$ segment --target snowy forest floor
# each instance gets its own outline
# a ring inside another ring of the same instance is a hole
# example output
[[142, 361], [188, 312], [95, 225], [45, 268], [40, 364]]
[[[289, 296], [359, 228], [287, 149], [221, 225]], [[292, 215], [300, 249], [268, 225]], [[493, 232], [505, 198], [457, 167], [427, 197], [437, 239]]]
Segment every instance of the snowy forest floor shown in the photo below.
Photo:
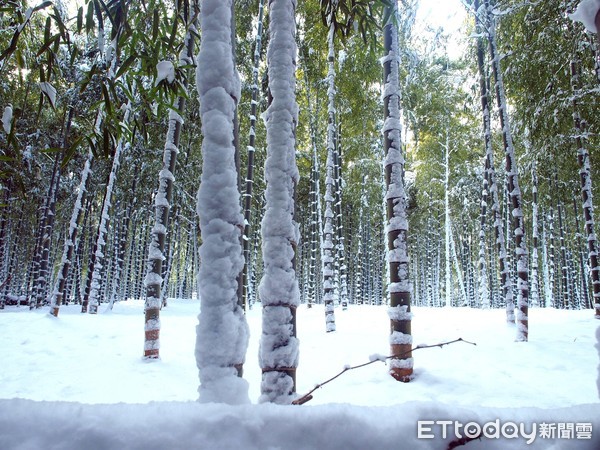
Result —
[[[382, 362], [348, 372], [315, 392], [313, 401], [302, 406], [197, 404], [198, 379], [194, 356], [198, 301], [172, 299], [162, 312], [161, 361], [143, 362], [143, 301], [121, 302], [108, 312], [103, 304], [98, 315], [81, 314], [79, 305], [63, 306], [58, 319], [48, 315], [46, 310], [30, 311], [24, 307], [8, 307], [0, 313], [0, 449], [240, 449], [444, 449], [455, 438], [452, 423], [444, 440], [442, 426], [434, 423], [421, 431], [434, 438], [418, 439], [418, 420], [476, 422], [482, 426], [499, 418], [499, 427], [508, 422], [525, 423], [528, 434], [536, 423], [536, 437], [530, 446], [523, 434], [507, 440], [504, 434], [467, 443], [464, 448], [507, 449], [513, 448], [600, 449], [600, 406], [596, 381], [598, 374], [598, 351], [594, 348], [597, 323], [591, 311], [530, 309], [530, 342], [514, 342], [515, 328], [506, 324], [504, 310], [414, 308], [413, 330], [414, 344], [433, 344], [460, 338], [477, 343], [477, 347], [460, 342], [445, 347], [414, 351], [415, 379], [406, 385], [392, 380]], [[323, 305], [309, 309], [303, 304], [298, 311], [298, 334], [301, 346], [297, 393], [303, 394], [348, 366], [367, 362], [371, 354], [388, 354], [389, 323], [385, 307], [351, 305], [347, 311], [336, 309], [337, 332], [326, 334]], [[252, 333], [245, 368], [251, 402], [256, 402], [261, 388], [257, 354], [261, 319], [260, 306], [247, 313]], [[573, 428], [572, 437], [542, 438], [542, 422], [558, 427]], [[574, 431], [577, 424], [593, 424], [592, 439]]]

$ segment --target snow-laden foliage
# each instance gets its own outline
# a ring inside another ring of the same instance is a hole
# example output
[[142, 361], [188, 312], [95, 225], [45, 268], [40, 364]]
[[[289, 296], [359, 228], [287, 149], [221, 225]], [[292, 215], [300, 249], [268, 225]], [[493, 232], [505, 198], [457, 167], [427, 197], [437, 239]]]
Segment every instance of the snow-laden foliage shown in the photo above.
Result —
[[51, 106], [54, 108], [56, 107], [57, 91], [56, 89], [51, 83], [47, 82], [40, 82], [39, 85], [41, 92], [43, 92], [47, 97], [50, 102]]
[[161, 61], [156, 65], [157, 75], [155, 82], [155, 85], [157, 85], [162, 81], [166, 79], [168, 83], [173, 83], [175, 76], [175, 69], [173, 63], [170, 61]]

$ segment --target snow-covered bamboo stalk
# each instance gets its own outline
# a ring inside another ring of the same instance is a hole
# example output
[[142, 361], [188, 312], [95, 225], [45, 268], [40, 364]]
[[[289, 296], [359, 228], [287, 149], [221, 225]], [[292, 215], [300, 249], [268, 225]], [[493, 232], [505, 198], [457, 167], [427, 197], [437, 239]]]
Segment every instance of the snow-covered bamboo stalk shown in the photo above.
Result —
[[[7, 239], [9, 222], [8, 218], [11, 208], [3, 207], [0, 216], [0, 283], [8, 276], [7, 257], [9, 253], [7, 250], [9, 246], [8, 243], [11, 242]], [[0, 191], [4, 189], [4, 205], [9, 205], [10, 193], [10, 188], [8, 187], [1, 186]], [[0, 306], [3, 305], [1, 298], [0, 300]]]
[[[89, 313], [93, 315], [97, 313], [100, 300], [99, 296], [102, 282], [102, 270], [104, 262], [104, 249], [106, 242], [110, 220], [110, 210], [112, 203], [112, 198], [115, 185], [121, 160], [121, 156], [124, 150], [129, 147], [129, 143], [124, 142], [122, 137], [118, 142], [116, 147], [105, 193], [96, 240], [93, 262], [93, 269], [89, 293]], [[131, 100], [129, 100], [126, 106], [123, 121], [124, 125], [129, 123], [132, 106]]]
[[560, 308], [568, 308], [571, 300], [571, 293], [569, 292], [568, 271], [568, 262], [566, 245], [565, 240], [565, 225], [563, 219], [563, 206], [561, 201], [558, 201], [557, 208], [559, 231], [559, 238], [561, 253], [561, 291]]
[[[107, 285], [106, 294], [109, 295], [108, 300], [108, 309], [112, 310], [117, 297], [118, 287], [122, 272], [122, 262], [120, 250], [120, 246], [123, 230], [122, 224], [123, 218], [120, 202], [117, 202], [118, 220], [115, 224], [115, 230], [113, 238], [113, 251], [112, 270], [111, 268], [112, 276], [110, 281]], [[107, 291], [110, 287], [110, 293]]]
[[451, 271], [451, 229], [450, 206], [449, 197], [450, 193], [449, 184], [449, 177], [450, 173], [449, 158], [450, 149], [449, 148], [449, 141], [448, 130], [446, 130], [446, 141], [444, 147], [445, 152], [444, 175], [444, 191], [445, 189], [444, 206], [445, 217], [444, 224], [445, 250], [445, 306], [448, 307], [452, 306], [452, 294]]
[[343, 221], [342, 198], [342, 191], [343, 183], [341, 170], [342, 166], [340, 138], [341, 133], [337, 133], [334, 143], [334, 168], [335, 190], [335, 203], [334, 207], [336, 218], [337, 241], [336, 250], [336, 260], [339, 285], [339, 293], [340, 303], [343, 309], [347, 309], [348, 301], [347, 266], [345, 259], [345, 242]]
[[586, 262], [586, 254], [582, 240], [582, 235], [580, 227], [578, 206], [577, 205], [577, 201], [574, 197], [573, 202], [574, 212], [577, 242], [577, 252], [579, 255], [579, 262], [580, 266], [579, 268], [581, 280], [581, 291], [583, 304], [585, 308], [593, 308], [589, 296], [589, 275]]
[[323, 300], [325, 307], [326, 332], [332, 332], [336, 330], [334, 308], [339, 299], [339, 295], [335, 278], [334, 255], [335, 250], [333, 241], [334, 225], [334, 191], [335, 187], [334, 168], [335, 135], [336, 131], [335, 122], [335, 77], [334, 38], [335, 28], [331, 20], [328, 33], [328, 74], [327, 78], [328, 86], [328, 120], [326, 146], [327, 150], [325, 187], [325, 211], [324, 215], [322, 253], [323, 291]]
[[124, 292], [130, 283], [127, 277], [127, 267], [126, 262], [128, 237], [130, 233], [130, 225], [132, 213], [135, 203], [135, 195], [138, 183], [138, 179], [134, 177], [129, 194], [134, 201], [127, 206], [121, 219], [119, 237], [116, 250], [117, 265], [114, 280], [114, 294], [111, 294], [110, 305], [111, 310], [115, 300], [126, 298]]
[[23, 222], [24, 210], [23, 205], [18, 205], [21, 206], [18, 220], [11, 232], [10, 239], [6, 241], [8, 242], [12, 248], [9, 253], [8, 257], [8, 261], [6, 265], [6, 278], [4, 278], [2, 282], [3, 286], [0, 289], [0, 309], [2, 309], [13, 285], [18, 284], [18, 280], [14, 279], [12, 275], [16, 266], [17, 262], [18, 251], [21, 247], [21, 241], [23, 238], [22, 233], [19, 233]]
[[548, 284], [548, 291], [549, 295], [546, 301], [546, 306], [552, 307], [556, 307], [556, 299], [557, 297], [555, 285], [556, 252], [554, 241], [554, 211], [553, 207], [550, 207], [547, 217], [548, 231], [548, 271], [549, 275]]
[[491, 130], [490, 96], [488, 79], [484, 65], [483, 26], [483, 17], [487, 16], [485, 5], [480, 6], [479, 0], [475, 0], [475, 18], [480, 35], [477, 41], [477, 63], [479, 74], [479, 82], [481, 94], [481, 104], [483, 116], [483, 129], [486, 154], [485, 164], [488, 183], [492, 197], [492, 210], [494, 221], [494, 233], [496, 237], [496, 243], [500, 273], [500, 283], [502, 287], [502, 295], [506, 309], [506, 321], [514, 324], [514, 296], [512, 284], [510, 277], [510, 269], [503, 224], [500, 209], [500, 203], [498, 193], [498, 185], [494, 163], [494, 152], [492, 147]]
[[241, 91], [239, 76], [234, 64], [232, 48], [232, 0], [203, 0], [201, 8], [201, 25], [202, 37], [196, 72], [203, 136], [202, 149], [203, 165], [197, 205], [202, 241], [199, 251], [200, 266], [198, 276], [198, 286], [201, 302], [195, 352], [200, 382], [200, 402], [248, 403], [248, 383], [241, 378], [249, 336], [249, 331], [243, 310], [238, 301], [238, 280], [244, 265], [241, 241], [243, 226], [235, 156], [234, 133], [235, 114]]
[[[489, 0], [485, 0], [484, 4], [487, 12], [489, 45], [492, 66], [495, 82], [496, 97], [502, 133], [506, 163], [505, 168], [508, 180], [508, 192], [511, 202], [511, 214], [514, 232], [514, 244], [517, 278], [517, 337], [517, 341], [528, 341], [528, 296], [529, 292], [528, 253], [525, 237], [524, 215], [522, 208], [522, 196], [518, 180], [518, 170], [508, 113], [508, 109], [497, 44], [494, 13], [490, 4]], [[509, 319], [511, 305], [507, 303], [507, 318]]]
[[[323, 252], [322, 216], [320, 198], [320, 174], [315, 118], [318, 114], [313, 109], [307, 70], [304, 70], [304, 76], [307, 106], [309, 114], [309, 120], [311, 144], [312, 148], [311, 181], [310, 201], [311, 207], [310, 211], [311, 215], [311, 267], [310, 271], [311, 277], [309, 287], [309, 294], [308, 307], [311, 307], [311, 303], [318, 303], [320, 298], [319, 293], [319, 278], [320, 274], [317, 262], [322, 260]], [[303, 61], [307, 58], [303, 55]]]
[[488, 183], [487, 178], [484, 174], [484, 179], [483, 183], [480, 210], [480, 226], [478, 236], [478, 270], [477, 297], [479, 305], [483, 308], [486, 309], [490, 308], [490, 286], [488, 280], [488, 275], [486, 255], [486, 220], [488, 196]]
[[538, 195], [538, 180], [535, 162], [532, 169], [532, 194], [533, 198], [532, 207], [532, 244], [531, 267], [531, 292], [530, 296], [531, 300], [531, 305], [535, 307], [539, 306], [538, 259], [538, 249], [539, 233], [538, 218], [539, 214]]
[[577, 156], [579, 168], [581, 192], [583, 203], [584, 226], [586, 238], [588, 243], [588, 261], [591, 278], [593, 293], [593, 300], [596, 319], [600, 319], [600, 267], [598, 255], [598, 247], [597, 238], [594, 229], [594, 217], [592, 191], [591, 168], [589, 154], [585, 145], [583, 137], [586, 131], [584, 123], [581, 118], [577, 101], [577, 94], [580, 90], [578, 62], [574, 56], [570, 64], [571, 78], [573, 116], [574, 124], [574, 138], [577, 148]]
[[166, 265], [163, 269], [164, 276], [163, 277], [164, 281], [161, 290], [161, 303], [162, 307], [167, 307], [167, 300], [170, 288], [171, 288], [170, 283], [171, 276], [176, 246], [178, 249], [179, 235], [179, 215], [176, 209], [173, 212], [175, 217], [172, 229], [174, 230], [168, 246], [168, 253]]
[[83, 210], [82, 206], [87, 192], [88, 181], [91, 175], [91, 170], [93, 159], [93, 153], [90, 151], [84, 165], [79, 186], [66, 237], [60, 265], [51, 300], [51, 308], [50, 313], [57, 318], [63, 298], [63, 294], [74, 254], [75, 245], [81, 219], [83, 215]]
[[[155, 201], [155, 221], [151, 233], [146, 276], [144, 281], [146, 289], [145, 310], [145, 327], [144, 358], [149, 359], [159, 358], [160, 346], [160, 315], [163, 281], [162, 276], [166, 236], [169, 225], [169, 215], [171, 207], [175, 177], [176, 160], [179, 152], [179, 144], [183, 123], [183, 119], [179, 113], [183, 114], [186, 106], [186, 95], [179, 95], [177, 102], [177, 112], [171, 109], [169, 113], [168, 127], [163, 154], [162, 167], [159, 173], [159, 181]], [[192, 4], [184, 42], [184, 46], [179, 56], [179, 66], [193, 65], [194, 36], [198, 11], [197, 1], [193, 1]], [[172, 68], [171, 62], [164, 62], [158, 64], [168, 68]], [[183, 88], [187, 89], [189, 76], [183, 81]], [[159, 73], [159, 78], [163, 78], [163, 74]]]
[[267, 56], [270, 104], [264, 115], [267, 132], [267, 158], [265, 166], [266, 194], [266, 209], [262, 223], [264, 273], [259, 286], [259, 293], [263, 307], [262, 333], [259, 354], [259, 361], [262, 371], [261, 396], [259, 401], [288, 404], [294, 399], [296, 387], [296, 369], [298, 364], [299, 342], [296, 336], [296, 309], [299, 303], [299, 291], [295, 267], [295, 252], [299, 237], [298, 227], [294, 220], [295, 210], [295, 192], [299, 177], [295, 159], [295, 130], [298, 114], [298, 108], [295, 96], [296, 43], [295, 38], [295, 0], [270, 0], [270, 38]]
[[[498, 256], [502, 296], [506, 310], [508, 323], [514, 323], [514, 295], [510, 275], [510, 269], [505, 237], [498, 192], [498, 186], [494, 162], [491, 135], [490, 95], [484, 63], [484, 53], [483, 38], [479, 36], [477, 53], [483, 120], [483, 129], [486, 154], [485, 166], [492, 202], [492, 210], [494, 221], [494, 231]], [[483, 32], [482, 16], [485, 17], [485, 5], [479, 6], [479, 0], [475, 0], [475, 16], [479, 29]]]
[[[450, 249], [453, 262], [454, 260], [455, 271], [457, 275], [460, 292], [461, 292], [463, 301], [462, 300], [462, 305], [469, 305], [469, 299], [472, 297], [469, 297], [468, 292], [465, 286], [465, 275], [463, 275], [463, 271], [459, 263], [459, 260], [456, 248], [456, 245], [451, 226], [449, 230], [450, 234]], [[465, 262], [461, 265], [466, 268], [468, 267], [468, 264]], [[463, 252], [464, 255], [467, 252]], [[450, 304], [445, 306], [451, 306]]]
[[37, 232], [35, 250], [29, 274], [28, 287], [31, 281], [31, 295], [29, 299], [29, 305], [30, 309], [39, 308], [44, 300], [45, 296], [47, 278], [48, 264], [47, 258], [50, 246], [55, 215], [56, 197], [58, 188], [60, 181], [60, 155], [57, 155], [54, 162], [52, 174], [44, 204], [41, 208], [41, 215]]
[[475, 0], [474, 4], [475, 12], [476, 33], [478, 34], [477, 42], [477, 60], [479, 76], [480, 92], [480, 99], [482, 108], [483, 126], [483, 134], [485, 150], [485, 159], [481, 200], [480, 211], [479, 250], [478, 248], [479, 266], [479, 274], [478, 292], [479, 302], [483, 308], [490, 308], [490, 287], [487, 278], [487, 265], [485, 256], [486, 250], [486, 218], [487, 206], [490, 190], [490, 178], [489, 174], [493, 156], [493, 151], [491, 141], [491, 120], [489, 106], [489, 94], [484, 59], [484, 49], [482, 33], [481, 19], [479, 13], [479, 0]]
[[317, 265], [317, 199], [317, 193], [318, 173], [316, 169], [317, 162], [315, 158], [316, 155], [313, 155], [313, 162], [311, 168], [311, 178], [310, 201], [310, 238], [311, 236], [310, 246], [309, 284], [307, 306], [311, 309], [312, 304], [316, 303], [316, 295], [317, 285], [316, 281]]
[[384, 119], [383, 130], [385, 159], [384, 166], [386, 191], [386, 228], [388, 252], [387, 256], [389, 281], [388, 290], [390, 299], [388, 313], [391, 324], [390, 344], [391, 348], [390, 373], [397, 381], [408, 382], [413, 378], [413, 369], [411, 323], [412, 315], [410, 311], [411, 297], [411, 283], [409, 277], [407, 201], [403, 178], [404, 162], [401, 146], [401, 132], [398, 33], [396, 26], [397, 5], [394, 1], [389, 15], [390, 19], [384, 26], [384, 56], [383, 60], [384, 76], [383, 98], [384, 104]]
[[365, 207], [367, 202], [366, 195], [366, 188], [368, 177], [363, 174], [361, 189], [361, 193], [359, 211], [359, 229], [357, 235], [358, 240], [356, 261], [355, 284], [354, 302], [360, 305], [364, 304], [364, 296], [366, 291], [364, 288], [366, 264], [364, 260], [366, 257], [367, 252], [365, 248], [365, 233], [368, 226], [365, 211]]
[[256, 130], [257, 112], [259, 101], [259, 70], [261, 58], [263, 23], [263, 0], [259, 0], [259, 8], [257, 22], [257, 33], [255, 39], [254, 61], [253, 70], [250, 121], [249, 139], [247, 147], [247, 167], [245, 183], [244, 206], [244, 231], [243, 250], [245, 262], [243, 274], [244, 294], [243, 301], [246, 308], [249, 303], [249, 268], [251, 259], [250, 255], [252, 230], [251, 229], [251, 218], [254, 177], [254, 162]]

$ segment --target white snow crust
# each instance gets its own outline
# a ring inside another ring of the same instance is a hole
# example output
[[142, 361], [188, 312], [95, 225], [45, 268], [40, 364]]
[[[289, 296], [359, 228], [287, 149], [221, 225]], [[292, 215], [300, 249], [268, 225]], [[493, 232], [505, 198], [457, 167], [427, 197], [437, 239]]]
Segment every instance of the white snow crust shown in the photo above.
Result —
[[155, 81], [155, 85], [157, 85], [162, 81], [166, 79], [168, 83], [172, 83], [175, 79], [175, 69], [171, 61], [160, 61], [156, 66], [157, 73], [157, 77]]
[[5, 108], [3, 112], [2, 119], [3, 128], [5, 132], [7, 135], [10, 133], [13, 114], [13, 112], [12, 105], [8, 104]]
[[596, 33], [598, 32], [595, 22], [595, 18], [598, 13], [600, 9], [600, 0], [582, 0], [579, 4], [575, 12], [569, 15], [572, 20], [581, 22], [589, 32]]

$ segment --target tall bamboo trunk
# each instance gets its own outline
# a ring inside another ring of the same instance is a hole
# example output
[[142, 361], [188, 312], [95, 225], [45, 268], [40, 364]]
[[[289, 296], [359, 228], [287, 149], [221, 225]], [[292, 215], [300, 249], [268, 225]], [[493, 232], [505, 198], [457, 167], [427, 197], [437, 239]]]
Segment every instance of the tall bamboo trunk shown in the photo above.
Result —
[[[247, 383], [242, 377], [249, 332], [241, 302], [240, 293], [244, 260], [242, 249], [243, 215], [241, 211], [236, 160], [236, 126], [237, 106], [241, 93], [239, 76], [235, 66], [233, 31], [234, 13], [232, 0], [203, 0], [200, 18], [202, 33], [200, 51], [197, 58], [196, 78], [202, 124], [202, 171], [197, 198], [197, 214], [200, 220], [202, 243], [199, 250], [200, 265], [198, 275], [198, 286], [201, 303], [196, 336], [196, 363], [199, 370], [200, 386], [199, 390], [201, 402], [216, 402], [235, 403], [248, 402]], [[220, 48], [219, 55], [215, 58], [214, 47]]]
[[[320, 196], [320, 176], [318, 150], [316, 131], [315, 117], [318, 116], [318, 112], [313, 110], [310, 88], [307, 70], [303, 70], [304, 74], [307, 107], [309, 114], [310, 137], [312, 150], [311, 155], [311, 188], [310, 193], [311, 235], [311, 250], [309, 296], [308, 307], [310, 308], [313, 304], [320, 303], [319, 286], [319, 281], [321, 274], [317, 263], [322, 261], [323, 251], [322, 243], [323, 241]], [[304, 63], [308, 57], [305, 53], [303, 48], [302, 57]]]
[[[510, 197], [512, 209], [511, 213], [514, 232], [514, 247], [517, 270], [517, 341], [528, 341], [528, 301], [529, 289], [528, 256], [525, 238], [525, 230], [522, 207], [522, 196], [518, 181], [518, 172], [509, 120], [502, 73], [500, 66], [500, 59], [497, 48], [495, 21], [489, 0], [485, 0], [485, 5], [489, 26], [489, 46], [495, 82], [496, 97], [502, 132], [506, 163], [505, 167], [508, 180], [508, 193]], [[510, 321], [512, 313], [511, 309], [512, 305], [507, 304], [507, 317]]]
[[[47, 301], [48, 293], [48, 286], [50, 273], [50, 254], [54, 229], [54, 225], [56, 216], [56, 206], [61, 176], [60, 164], [57, 168], [54, 189], [49, 203], [42, 233], [42, 239], [40, 245], [40, 260], [38, 268], [38, 275], [36, 280], [35, 295], [35, 307], [38, 308]], [[61, 152], [61, 157], [57, 156], [57, 161], [64, 159]]]
[[582, 242], [582, 236], [579, 219], [579, 213], [576, 199], [574, 197], [573, 202], [577, 242], [577, 252], [579, 256], [579, 268], [581, 283], [581, 289], [583, 305], [584, 308], [593, 308], [589, 293], [589, 276], [586, 261], [586, 254], [584, 246]]
[[323, 249], [322, 261], [323, 285], [323, 300], [325, 308], [326, 332], [332, 332], [336, 330], [334, 310], [335, 304], [339, 299], [335, 276], [335, 249], [333, 241], [334, 225], [334, 200], [335, 179], [334, 174], [335, 128], [335, 106], [334, 102], [335, 90], [334, 45], [334, 25], [330, 24], [328, 35], [328, 94], [328, 106], [327, 149], [325, 191], [325, 207], [322, 250]]
[[531, 305], [535, 307], [539, 306], [538, 255], [538, 242], [539, 238], [538, 221], [538, 181], [535, 163], [532, 169], [532, 194], [533, 198], [532, 209], [532, 244], [531, 267]]
[[588, 243], [588, 260], [593, 292], [593, 300], [596, 319], [600, 319], [600, 266], [598, 258], [598, 247], [596, 235], [594, 231], [594, 224], [592, 191], [591, 168], [589, 154], [583, 140], [582, 136], [585, 132], [585, 125], [581, 118], [576, 95], [580, 88], [579, 81], [579, 76], [578, 61], [574, 59], [570, 62], [571, 79], [573, 116], [575, 132], [574, 135], [577, 148], [577, 156], [579, 168], [581, 192], [583, 203], [584, 228]]
[[59, 158], [57, 155], [53, 165], [52, 174], [43, 206], [40, 207], [41, 211], [40, 218], [37, 229], [34, 252], [28, 275], [28, 279], [27, 286], [30, 287], [29, 306], [32, 309], [40, 306], [39, 299], [44, 296], [39, 289], [44, 287], [39, 283], [45, 283], [45, 278], [41, 275], [42, 271], [41, 267], [43, 258], [44, 246], [49, 245], [50, 236], [47, 237], [48, 225], [48, 221], [53, 220], [54, 213], [53, 209], [55, 202], [55, 193], [60, 170]]
[[571, 293], [569, 292], [568, 269], [567, 252], [565, 240], [565, 231], [563, 217], [563, 206], [561, 201], [558, 201], [557, 211], [558, 215], [559, 235], [561, 250], [561, 289], [562, 292], [560, 308], [569, 308], [571, 299]]
[[[180, 95], [177, 102], [177, 113], [173, 110], [169, 111], [168, 129], [163, 154], [162, 168], [159, 174], [159, 184], [155, 199], [155, 221], [151, 233], [150, 244], [148, 252], [148, 268], [144, 282], [146, 288], [145, 309], [145, 325], [144, 358], [149, 359], [159, 359], [160, 339], [160, 312], [162, 300], [163, 266], [166, 237], [169, 225], [169, 215], [173, 198], [173, 191], [175, 179], [174, 175], [175, 171], [183, 120], [180, 114], [184, 113], [186, 105], [186, 96]], [[192, 31], [195, 27], [198, 10], [197, 2], [193, 1], [184, 42], [184, 47], [179, 57], [179, 65], [193, 65], [194, 35]], [[183, 82], [183, 88], [187, 89], [190, 73]]]
[[397, 4], [395, 3], [387, 10], [390, 20], [384, 25], [384, 57], [383, 61], [384, 79], [384, 125], [383, 129], [385, 158], [384, 166], [386, 193], [386, 212], [387, 253], [389, 284], [388, 288], [390, 300], [388, 312], [391, 328], [390, 342], [391, 348], [390, 373], [397, 381], [408, 382], [413, 376], [411, 321], [411, 285], [409, 275], [408, 240], [407, 200], [404, 185], [404, 158], [402, 154], [400, 109], [398, 32], [394, 22], [397, 17]]
[[102, 271], [104, 264], [104, 250], [106, 243], [110, 221], [110, 210], [112, 203], [112, 197], [120, 164], [120, 160], [124, 144], [120, 140], [116, 148], [103, 202], [96, 240], [94, 247], [94, 263], [90, 281], [89, 300], [89, 314], [96, 314], [98, 311], [98, 306], [100, 302], [100, 294], [102, 279]]
[[495, 167], [494, 162], [491, 135], [491, 118], [490, 103], [489, 80], [485, 69], [483, 35], [484, 29], [480, 9], [480, 4], [479, 0], [474, 2], [477, 31], [480, 35], [477, 40], [477, 60], [479, 76], [480, 90], [480, 95], [482, 110], [484, 143], [485, 145], [485, 178], [487, 182], [484, 186], [489, 186], [489, 191], [491, 194], [493, 218], [501, 281], [504, 302], [507, 307], [507, 320], [514, 323], [514, 317], [510, 308], [513, 303], [513, 290], [509, 275], [509, 270], [508, 257], [504, 233], [504, 227], [501, 216]]
[[270, 22], [269, 32], [270, 39], [267, 57], [270, 103], [265, 115], [267, 134], [267, 159], [265, 165], [266, 193], [266, 209], [262, 224], [264, 273], [259, 290], [263, 309], [263, 324], [259, 355], [259, 363], [262, 370], [261, 395], [260, 401], [286, 404], [292, 402], [296, 389], [296, 369], [298, 365], [299, 343], [297, 339], [296, 310], [299, 303], [299, 291], [296, 273], [296, 251], [299, 238], [295, 220], [296, 210], [296, 189], [299, 177], [295, 159], [295, 132], [297, 121], [297, 106], [295, 94], [296, 47], [295, 0], [270, 0]]
[[257, 23], [257, 31], [255, 42], [253, 73], [249, 139], [247, 147], [247, 166], [245, 183], [244, 206], [244, 223], [243, 250], [245, 263], [243, 273], [243, 284], [244, 288], [243, 303], [243, 308], [248, 308], [249, 304], [248, 298], [249, 294], [249, 275], [251, 237], [252, 233], [251, 226], [251, 219], [253, 192], [254, 176], [254, 163], [255, 149], [256, 127], [259, 99], [259, 81], [258, 79], [261, 56], [263, 24], [263, 0], [259, 0], [259, 9]]
[[63, 253], [51, 301], [51, 308], [50, 313], [57, 318], [63, 299], [65, 288], [73, 258], [76, 241], [81, 220], [84, 212], [83, 205], [87, 191], [89, 179], [91, 175], [93, 159], [93, 154], [89, 151], [82, 173], [77, 195], [73, 209], [64, 245]]
[[347, 309], [348, 301], [347, 270], [345, 259], [345, 242], [343, 221], [342, 200], [342, 161], [340, 133], [338, 131], [334, 143], [334, 159], [335, 201], [334, 208], [336, 219], [337, 240], [335, 261], [338, 275], [337, 279], [339, 287], [339, 297], [340, 303], [343, 309]]
[[451, 260], [451, 222], [450, 215], [449, 192], [449, 176], [450, 172], [449, 161], [449, 143], [448, 130], [446, 130], [446, 142], [444, 147], [445, 151], [444, 176], [444, 188], [445, 192], [444, 199], [444, 229], [445, 257], [445, 306], [448, 307], [452, 306]]

